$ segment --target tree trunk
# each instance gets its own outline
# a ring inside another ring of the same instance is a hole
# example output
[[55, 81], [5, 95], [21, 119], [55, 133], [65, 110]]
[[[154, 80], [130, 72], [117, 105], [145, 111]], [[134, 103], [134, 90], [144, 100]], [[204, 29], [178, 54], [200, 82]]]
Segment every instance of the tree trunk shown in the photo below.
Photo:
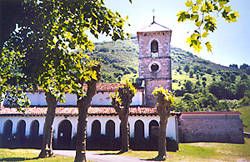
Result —
[[159, 130], [158, 145], [158, 154], [157, 159], [160, 160], [165, 160], [166, 158], [166, 125], [167, 127], [168, 116], [164, 115], [160, 115], [160, 126]]
[[128, 125], [128, 114], [124, 113], [122, 117], [120, 118], [121, 120], [121, 152], [127, 152], [129, 148], [129, 132], [128, 128], [129, 130]]
[[51, 157], [53, 154], [52, 142], [53, 134], [53, 130], [52, 125], [54, 120], [57, 103], [57, 101], [55, 97], [49, 93], [46, 93], [46, 101], [48, 106], [43, 131], [43, 137], [41, 151], [39, 155], [40, 158]]
[[77, 104], [79, 112], [79, 113], [77, 129], [76, 150], [76, 155], [74, 161], [75, 162], [86, 162], [86, 132], [87, 120], [88, 109], [90, 106], [92, 99], [96, 92], [96, 81], [91, 81], [93, 82], [88, 83], [88, 87], [86, 96], [81, 99], [78, 98]]
[[78, 100], [77, 103], [79, 114], [77, 128], [76, 151], [75, 162], [86, 162], [86, 130], [87, 120], [86, 122], [87, 114], [87, 107], [84, 106], [84, 102], [82, 98], [81, 100]]

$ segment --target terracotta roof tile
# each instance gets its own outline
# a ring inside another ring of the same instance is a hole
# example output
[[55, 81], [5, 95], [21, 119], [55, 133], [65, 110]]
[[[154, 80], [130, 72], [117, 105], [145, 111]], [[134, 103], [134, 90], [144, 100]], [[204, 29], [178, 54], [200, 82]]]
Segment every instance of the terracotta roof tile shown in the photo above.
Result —
[[[15, 109], [17, 108], [0, 108], [0, 116], [17, 116], [21, 115], [32, 116], [42, 116], [46, 114], [47, 108], [48, 107], [34, 107], [30, 108], [26, 108], [25, 110], [25, 113], [19, 112]], [[115, 115], [117, 114], [114, 109], [115, 108], [109, 107], [90, 107], [88, 111], [89, 115]], [[157, 115], [157, 113], [156, 108], [148, 107], [131, 107], [130, 110], [130, 115]], [[56, 115], [60, 116], [61, 115], [65, 115], [76, 116], [78, 113], [78, 109], [75, 107], [57, 107], [56, 110]]]
[[[97, 91], [106, 92], [113, 92], [121, 86], [124, 84], [118, 83], [97, 83]], [[88, 88], [87, 87], [86, 83], [84, 86], [84, 89]], [[39, 88], [38, 91], [43, 91], [43, 89]], [[137, 88], [138, 91], [142, 90], [142, 88]]]

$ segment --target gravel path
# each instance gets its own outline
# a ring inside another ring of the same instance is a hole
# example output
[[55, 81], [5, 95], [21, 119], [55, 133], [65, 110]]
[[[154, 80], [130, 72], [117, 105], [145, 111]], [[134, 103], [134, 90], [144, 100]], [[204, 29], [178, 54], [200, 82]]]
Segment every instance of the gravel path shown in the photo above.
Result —
[[[86, 155], [88, 160], [95, 162], [140, 162], [145, 161], [140, 159], [133, 157], [129, 157], [120, 155], [106, 154], [102, 154], [94, 152], [90, 151], [92, 152], [87, 151], [87, 155]], [[68, 156], [73, 157], [75, 156], [75, 151], [71, 150], [53, 150], [54, 153], [58, 155]]]

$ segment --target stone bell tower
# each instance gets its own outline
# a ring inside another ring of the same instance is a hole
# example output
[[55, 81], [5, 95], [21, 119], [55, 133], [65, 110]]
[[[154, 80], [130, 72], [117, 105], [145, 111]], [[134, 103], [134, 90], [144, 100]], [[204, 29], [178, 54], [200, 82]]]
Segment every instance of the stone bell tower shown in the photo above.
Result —
[[138, 41], [139, 45], [139, 79], [144, 80], [145, 88], [145, 97], [146, 105], [151, 106], [155, 106], [155, 101], [154, 97], [152, 93], [155, 87], [161, 87], [161, 86], [170, 90], [172, 89], [171, 65], [170, 48], [170, 44], [172, 31], [168, 28], [155, 22], [154, 18], [153, 16], [153, 21], [150, 25], [143, 29], [137, 32]]

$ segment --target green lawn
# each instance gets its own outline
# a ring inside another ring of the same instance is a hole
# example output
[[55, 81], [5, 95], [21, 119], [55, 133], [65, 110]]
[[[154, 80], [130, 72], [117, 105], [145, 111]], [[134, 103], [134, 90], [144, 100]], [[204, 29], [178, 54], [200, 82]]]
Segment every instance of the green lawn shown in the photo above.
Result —
[[243, 122], [244, 127], [244, 131], [249, 132], [250, 132], [250, 106], [243, 106], [245, 107], [241, 107], [237, 109], [240, 113], [241, 111], [241, 118]]
[[[189, 162], [198, 161], [212, 161], [250, 161], [250, 139], [245, 138], [245, 144], [239, 144], [217, 143], [184, 143], [180, 144], [180, 150], [177, 152], [168, 152], [168, 159], [165, 161], [191, 161]], [[39, 151], [32, 149], [0, 149], [0, 161], [24, 161], [33, 162], [31, 161], [39, 162], [43, 161], [54, 162], [68, 162], [73, 161], [73, 157], [67, 157], [57, 156], [52, 158], [40, 159], [36, 159]], [[130, 151], [120, 155], [123, 156], [129, 156], [136, 157], [141, 159], [148, 160], [152, 159], [157, 156], [157, 151]], [[117, 154], [119, 151], [93, 151], [98, 153], [113, 154]]]
[[39, 155], [39, 150], [29, 149], [0, 149], [0, 161], [12, 161], [10, 162], [16, 161], [20, 161], [37, 162], [68, 162], [73, 161], [73, 159], [72, 157], [68, 157], [58, 156], [51, 158], [37, 159], [38, 153]]
[[[179, 145], [181, 149], [177, 152], [168, 152], [168, 159], [165, 161], [191, 161], [189, 162], [199, 161], [206, 162], [206, 161], [210, 162], [217, 161], [250, 161], [250, 139], [245, 139], [245, 144], [239, 144], [217, 143], [183, 143]], [[121, 155], [124, 156], [129, 156], [136, 157], [141, 159], [148, 160], [152, 159], [156, 157], [157, 153], [156, 151], [130, 151]], [[108, 153], [112, 154], [113, 153], [118, 153], [114, 151], [98, 151], [101, 153]]]

